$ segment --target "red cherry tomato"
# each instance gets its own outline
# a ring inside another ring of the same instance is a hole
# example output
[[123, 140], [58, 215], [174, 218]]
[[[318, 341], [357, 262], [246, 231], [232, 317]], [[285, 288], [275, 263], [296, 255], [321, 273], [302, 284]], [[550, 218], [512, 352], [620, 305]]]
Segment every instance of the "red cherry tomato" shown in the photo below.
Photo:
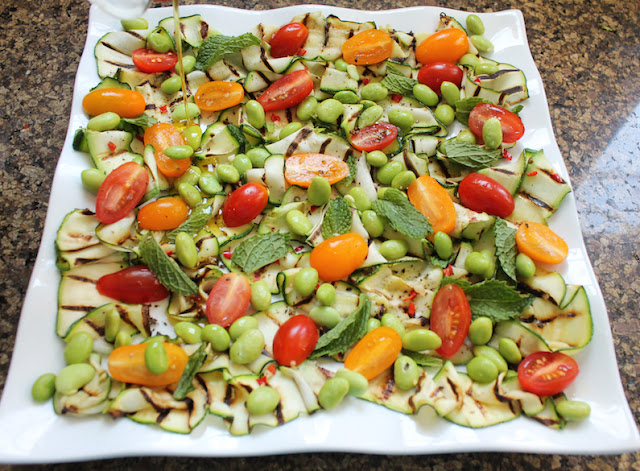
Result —
[[307, 28], [303, 23], [294, 22], [283, 26], [274, 34], [270, 41], [271, 49], [271, 56], [277, 58], [291, 56], [297, 53], [307, 39], [309, 32]]
[[351, 144], [358, 150], [369, 152], [376, 150], [380, 150], [391, 144], [398, 134], [398, 128], [390, 123], [381, 122], [363, 128], [350, 136]]
[[451, 82], [460, 87], [464, 76], [462, 69], [455, 64], [450, 62], [435, 62], [424, 66], [419, 70], [417, 79], [420, 83], [428, 86], [439, 95], [441, 94], [440, 90], [441, 84], [445, 81]]
[[464, 292], [458, 285], [452, 284], [447, 284], [437, 292], [432, 305], [430, 320], [431, 325], [430, 328], [442, 339], [442, 346], [435, 351], [442, 356], [448, 358], [454, 355], [463, 343], [467, 335], [471, 319], [471, 313], [468, 301]]
[[469, 127], [476, 136], [482, 137], [482, 129], [486, 121], [490, 118], [494, 117], [500, 120], [503, 134], [503, 142], [507, 143], [511, 143], [515, 142], [522, 137], [525, 129], [521, 119], [514, 113], [500, 106], [489, 103], [480, 103], [474, 107], [469, 116]]
[[149, 48], [141, 48], [133, 51], [132, 56], [133, 63], [141, 72], [150, 73], [154, 73], [167, 71], [171, 69], [176, 65], [178, 58], [176, 53], [172, 51], [161, 53]]
[[510, 192], [499, 183], [491, 178], [482, 174], [476, 173], [471, 173], [464, 178], [459, 184], [458, 189], [458, 196], [463, 205], [477, 212], [485, 212], [489, 214], [505, 218], [513, 212], [514, 206], [514, 200]]
[[264, 93], [258, 97], [257, 101], [262, 105], [265, 111], [273, 111], [286, 109], [297, 105], [305, 99], [313, 90], [314, 86], [310, 74], [305, 70], [298, 70], [287, 74], [272, 83]]
[[573, 382], [579, 372], [579, 367], [575, 360], [565, 354], [558, 352], [536, 352], [527, 356], [520, 364], [518, 368], [518, 379], [524, 390], [542, 396], [551, 396], [560, 393]]
[[229, 327], [233, 322], [239, 318], [244, 316], [250, 301], [251, 295], [251, 287], [248, 280], [243, 276], [239, 274], [231, 272], [222, 276], [214, 285], [209, 293], [206, 306], [206, 314], [210, 324], [217, 324], [225, 328]]
[[224, 204], [222, 211], [223, 220], [228, 227], [237, 227], [249, 223], [259, 215], [266, 206], [268, 202], [268, 190], [262, 185], [258, 183], [247, 183], [234, 191], [230, 194]]
[[114, 273], [102, 276], [97, 282], [96, 287], [99, 293], [103, 295], [125, 303], [134, 304], [141, 304], [154, 302], [162, 300], [168, 297], [170, 293], [159, 281], [147, 266], [141, 265], [136, 265], [124, 269]]
[[274, 337], [273, 344], [273, 356], [279, 364], [286, 366], [294, 366], [299, 365], [305, 361], [313, 351], [319, 338], [318, 330], [314, 322], [308, 316], [300, 314], [292, 317], [280, 326]]
[[149, 175], [145, 168], [134, 162], [128, 162], [118, 167], [107, 176], [101, 185], [97, 195], [96, 204], [96, 216], [103, 223], [108, 224], [116, 222], [123, 218], [132, 211], [141, 200], [145, 193], [149, 182]]

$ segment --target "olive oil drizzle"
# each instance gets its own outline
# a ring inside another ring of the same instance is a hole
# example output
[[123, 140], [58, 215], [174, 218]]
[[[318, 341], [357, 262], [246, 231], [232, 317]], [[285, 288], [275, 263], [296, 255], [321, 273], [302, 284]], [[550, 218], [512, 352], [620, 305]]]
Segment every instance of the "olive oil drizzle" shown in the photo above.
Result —
[[174, 23], [174, 37], [178, 59], [177, 63], [179, 66], [177, 71], [179, 74], [181, 81], [181, 87], [183, 95], [182, 99], [185, 109], [186, 122], [185, 126], [187, 127], [191, 125], [191, 119], [188, 108], [188, 100], [186, 82], [185, 74], [182, 65], [183, 54], [181, 28], [179, 14], [179, 0], [172, 0]]

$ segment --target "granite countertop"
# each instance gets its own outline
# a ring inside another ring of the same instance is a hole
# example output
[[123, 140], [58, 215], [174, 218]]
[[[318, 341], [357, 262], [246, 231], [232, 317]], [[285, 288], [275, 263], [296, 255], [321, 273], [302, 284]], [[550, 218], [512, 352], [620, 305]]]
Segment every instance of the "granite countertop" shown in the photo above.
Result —
[[[637, 422], [640, 415], [640, 388], [636, 378], [640, 374], [637, 309], [640, 302], [640, 215], [638, 199], [640, 188], [640, 9], [637, 0], [499, 0], [453, 1], [371, 0], [362, 7], [377, 10], [425, 4], [481, 12], [517, 8], [523, 12], [532, 54], [542, 75], [558, 144], [569, 170], [587, 249], [602, 289], [609, 314], [623, 386]], [[0, 7], [0, 47], [3, 57], [0, 85], [0, 102], [3, 109], [0, 128], [0, 278], [0, 389], [5, 383], [21, 307], [40, 242], [53, 175], [66, 133], [75, 73], [85, 39], [89, 3], [79, 0], [5, 0]], [[383, 456], [333, 453], [226, 459], [129, 458], [51, 467], [57, 469], [150, 469], [156, 467], [175, 469], [215, 468], [312, 469], [640, 469], [640, 453], [611, 456], [556, 456], [496, 453], [431, 456]], [[286, 1], [222, 0], [223, 5], [259, 10], [289, 5]], [[344, 0], [330, 0], [324, 3], [347, 7], [361, 6]], [[189, 5], [206, 1], [186, 1]]]

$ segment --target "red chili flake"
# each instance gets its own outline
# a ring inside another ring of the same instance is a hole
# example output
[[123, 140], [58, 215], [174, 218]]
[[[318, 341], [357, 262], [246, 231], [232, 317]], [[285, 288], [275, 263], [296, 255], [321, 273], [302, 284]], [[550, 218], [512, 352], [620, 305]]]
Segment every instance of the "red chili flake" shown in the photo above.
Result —
[[502, 155], [502, 157], [510, 161], [513, 159], [513, 155], [508, 152], [508, 150], [504, 149]]
[[231, 259], [232, 255], [233, 252], [230, 250], [225, 250], [227, 251], [223, 251], [223, 256], [228, 259]]
[[294, 252], [297, 253], [299, 253], [304, 250], [304, 246], [298, 246], [294, 248]]
[[24, 127], [24, 129], [30, 129], [30, 126], [27, 124], [25, 124]]
[[370, 79], [366, 78], [365, 77], [362, 81], [363, 85], [367, 85], [370, 81]]
[[527, 173], [526, 172], [526, 176], [532, 177], [533, 176], [537, 175], [538, 172], [534, 170], [535, 171], [531, 171]]
[[276, 368], [274, 364], [272, 362], [267, 368], [267, 369], [271, 374], [275, 374], [276, 372]]
[[174, 253], [174, 251], [168, 251], [165, 253], [169, 256], [172, 256]]
[[316, 211], [318, 208], [318, 206], [311, 206], [310, 208], [310, 212], [312, 213]]
[[109, 149], [113, 152], [115, 151], [117, 147], [115, 143], [111, 142], [109, 142], [108, 145]]
[[453, 274], [453, 267], [450, 265], [448, 265], [443, 271], [443, 275], [446, 276], [452, 276]]
[[475, 83], [480, 84], [481, 82], [481, 80], [480, 79], [476, 77], [474, 80]]
[[408, 297], [404, 298], [403, 301], [404, 302], [411, 301], [416, 297], [418, 293], [414, 290], [412, 290]]
[[270, 117], [271, 121], [275, 122], [279, 122], [281, 120], [280, 116], [274, 113], [272, 113]]
[[167, 105], [162, 105], [160, 108], [161, 113], [168, 113], [168, 109]]
[[561, 176], [554, 172], [552, 173], [551, 174], [551, 178], [555, 180], [555, 181], [559, 183], [563, 183], [563, 180]]
[[301, 48], [300, 50], [299, 48], [298, 55], [302, 56], [307, 53], [306, 49]]
[[267, 378], [263, 376], [263, 377], [258, 378], [256, 381], [260, 386], [266, 385], [267, 381]]
[[260, 280], [261, 276], [260, 274], [255, 274], [253, 280], [254, 282]]
[[408, 315], [413, 317], [415, 314], [416, 308], [414, 303], [410, 303], [407, 311]]
[[402, 95], [400, 94], [393, 94], [392, 96], [392, 100], [397, 103], [399, 103], [402, 99]]

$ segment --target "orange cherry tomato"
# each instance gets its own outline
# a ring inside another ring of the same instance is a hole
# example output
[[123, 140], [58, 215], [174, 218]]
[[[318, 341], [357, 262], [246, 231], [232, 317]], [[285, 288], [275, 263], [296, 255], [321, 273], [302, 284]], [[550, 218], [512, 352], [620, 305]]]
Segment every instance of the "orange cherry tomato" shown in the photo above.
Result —
[[312, 250], [310, 258], [310, 265], [317, 270], [320, 278], [325, 281], [331, 282], [346, 278], [358, 268], [366, 258], [368, 253], [368, 246], [364, 238], [358, 234], [354, 233], [347, 233], [327, 239], [318, 245]]
[[182, 134], [172, 125], [168, 123], [157, 123], [145, 129], [144, 138], [145, 145], [152, 145], [155, 150], [155, 158], [159, 171], [164, 175], [168, 177], [177, 177], [186, 172], [191, 163], [191, 159], [172, 159], [164, 154], [164, 150], [168, 147], [176, 145], [185, 145], [186, 141]]
[[419, 62], [426, 65], [435, 62], [456, 62], [468, 51], [468, 39], [466, 34], [463, 30], [455, 28], [441, 30], [436, 32], [421, 42], [416, 49], [416, 57]]
[[113, 350], [109, 356], [108, 361], [109, 372], [113, 378], [121, 382], [126, 383], [136, 384], [144, 386], [166, 386], [175, 383], [179, 381], [185, 368], [189, 358], [187, 354], [183, 349], [176, 345], [164, 342], [163, 344], [166, 350], [169, 361], [169, 367], [164, 373], [158, 374], [151, 373], [146, 367], [145, 358], [145, 350], [149, 343], [143, 343], [119, 347]]
[[195, 102], [201, 110], [210, 111], [217, 111], [230, 108], [241, 103], [244, 97], [244, 88], [238, 82], [212, 81], [204, 84], [199, 87], [195, 95]]
[[433, 301], [430, 317], [430, 328], [434, 332], [442, 339], [442, 345], [435, 351], [442, 356], [448, 358], [454, 355], [462, 345], [467, 335], [471, 321], [471, 312], [469, 304], [463, 289], [459, 286], [454, 284], [448, 284], [440, 288], [436, 294]]
[[117, 88], [104, 88], [94, 90], [85, 96], [82, 103], [83, 108], [86, 113], [91, 116], [95, 116], [107, 112], [113, 112], [117, 114], [122, 118], [133, 118], [142, 114], [145, 110], [146, 104], [143, 95], [137, 91]]
[[368, 333], [356, 344], [347, 357], [345, 361], [345, 368], [360, 373], [369, 380], [375, 377], [394, 364], [402, 348], [402, 340], [397, 331], [390, 327], [384, 326], [376, 328]]
[[454, 229], [456, 220], [456, 215], [455, 208], [451, 199], [446, 191], [434, 178], [425, 175], [420, 177], [410, 184], [407, 191], [410, 201], [427, 219], [431, 223], [434, 233], [440, 231], [448, 233]]
[[219, 325], [225, 328], [229, 327], [237, 319], [244, 316], [246, 310], [249, 304], [251, 296], [251, 287], [249, 282], [243, 275], [231, 272], [218, 279], [209, 293], [206, 306], [206, 314], [210, 323]]
[[309, 187], [313, 178], [317, 176], [325, 177], [331, 185], [345, 178], [349, 173], [349, 167], [347, 163], [340, 159], [331, 155], [312, 153], [305, 153], [293, 155], [287, 158], [285, 162], [285, 179], [289, 184], [301, 186], [307, 188]]
[[189, 211], [189, 207], [181, 198], [173, 197], [169, 197], [160, 199], [143, 206], [139, 211], [137, 217], [138, 223], [141, 229], [146, 229], [158, 231], [175, 229], [187, 219]]
[[361, 32], [351, 37], [343, 44], [342, 49], [343, 58], [347, 63], [357, 65], [366, 65], [375, 64], [384, 61], [390, 57], [393, 49], [393, 41], [389, 34], [384, 31], [375, 29], [369, 29]]
[[529, 256], [532, 260], [544, 263], [554, 264], [558, 264], [565, 260], [568, 254], [568, 247], [565, 241], [547, 226], [543, 224], [535, 222], [525, 222], [520, 225], [516, 233], [516, 243], [519, 251]]

